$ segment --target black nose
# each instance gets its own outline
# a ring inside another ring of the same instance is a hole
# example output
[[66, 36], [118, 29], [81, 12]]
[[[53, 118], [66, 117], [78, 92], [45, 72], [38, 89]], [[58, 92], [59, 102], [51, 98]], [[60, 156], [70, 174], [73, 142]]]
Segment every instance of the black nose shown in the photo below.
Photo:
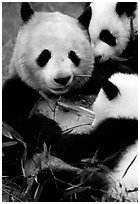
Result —
[[103, 57], [100, 55], [95, 57], [95, 62], [101, 61], [99, 60]]
[[53, 80], [58, 84], [62, 85], [66, 85], [67, 84], [71, 77], [72, 76], [66, 76], [68, 77], [56, 78]]

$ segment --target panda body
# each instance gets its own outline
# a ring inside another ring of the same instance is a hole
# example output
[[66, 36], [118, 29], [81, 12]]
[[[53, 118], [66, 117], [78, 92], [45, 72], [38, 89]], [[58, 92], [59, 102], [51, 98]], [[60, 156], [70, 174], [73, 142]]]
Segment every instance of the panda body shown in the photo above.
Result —
[[[106, 161], [104, 164], [111, 170], [107, 173], [105, 173], [105, 177], [99, 178], [100, 181], [96, 187], [97, 188], [107, 187], [106, 191], [107, 195], [119, 200], [123, 199], [120, 195], [125, 195], [126, 199], [137, 201], [137, 191], [127, 194], [127, 190], [132, 192], [135, 188], [137, 189], [137, 172], [135, 172], [135, 176], [133, 176], [134, 171], [137, 166], [137, 155], [138, 125], [138, 77], [136, 74], [116, 73], [111, 77], [103, 82], [102, 87], [93, 105], [93, 110], [95, 115], [95, 119], [93, 122], [93, 130], [87, 134], [69, 134], [63, 135], [59, 138], [54, 146], [52, 146], [52, 151], [63, 160], [73, 164], [79, 161], [84, 158], [92, 158], [96, 152], [97, 153], [96, 157], [101, 161]], [[130, 164], [131, 168], [127, 170], [127, 166], [128, 168]], [[123, 176], [126, 171], [126, 174], [123, 178]]]
[[110, 181], [109, 187], [108, 194], [110, 197], [113, 197], [119, 201], [121, 201], [123, 200], [121, 196], [122, 194], [128, 201], [137, 202], [138, 200], [138, 143], [136, 140], [136, 143], [135, 143], [128, 148], [127, 148], [122, 157], [120, 161], [114, 171], [110, 173], [108, 178]]
[[[138, 137], [138, 77], [136, 74], [120, 73], [116, 73], [109, 78], [103, 81], [102, 86], [92, 107], [96, 119], [93, 122], [93, 129], [89, 133], [75, 134], [69, 133], [63, 134], [60, 129], [59, 133], [60, 137], [51, 145], [51, 152], [64, 161], [78, 167], [84, 165], [92, 169], [92, 165], [93, 165], [93, 172], [96, 167], [96, 161], [97, 163], [97, 172], [88, 177], [90, 178], [85, 180], [81, 187], [93, 186], [93, 190], [89, 188], [89, 194], [99, 198], [111, 199], [119, 201], [124, 201], [124, 199], [128, 201], [137, 201], [138, 197], [137, 187], [138, 189], [138, 174], [137, 170], [138, 160], [138, 149], [137, 145]], [[45, 193], [40, 196], [40, 201], [45, 201], [49, 198], [46, 196], [46, 187], [49, 192], [48, 186], [45, 186], [43, 192]], [[86, 192], [77, 193], [77, 198], [73, 201], [81, 201], [83, 195], [87, 196]], [[84, 162], [89, 158], [96, 158], [95, 164], [85, 164]], [[101, 164], [106, 166], [105, 171], [98, 166]], [[63, 177], [65, 176], [65, 172], [62, 171]], [[56, 201], [60, 200], [58, 195]]]
[[[130, 120], [130, 123], [136, 122], [137, 124], [136, 126], [131, 126], [132, 130], [131, 133], [128, 131], [123, 131], [123, 127], [120, 125], [117, 125], [121, 132], [120, 135], [120, 143], [124, 143], [123, 138], [126, 134], [126, 140], [132, 139], [129, 144], [125, 148], [121, 150], [121, 154], [119, 158], [113, 171], [107, 175], [110, 182], [109, 187], [107, 194], [112, 197], [118, 200], [118, 201], [122, 201], [122, 195], [130, 201], [138, 201], [138, 190], [137, 192], [138, 184], [138, 140], [137, 142], [138, 132], [138, 76], [131, 74], [130, 75], [119, 73], [112, 76], [109, 81], [116, 85], [119, 91], [118, 93], [120, 96], [116, 97], [111, 101], [110, 95], [105, 95], [103, 92], [108, 90], [105, 88], [101, 89], [93, 106], [94, 111], [95, 115], [95, 120], [93, 123], [93, 127], [97, 128], [100, 126], [100, 122], [109, 118], [119, 118], [125, 120]], [[134, 99], [132, 105], [130, 100], [133, 95]], [[116, 141], [114, 139], [113, 145], [111, 143], [110, 145], [114, 146]], [[112, 90], [115, 95], [115, 89], [113, 90], [110, 89], [110, 93]], [[106, 100], [106, 96], [108, 97], [109, 100]], [[115, 128], [113, 132], [117, 131]], [[113, 136], [116, 135], [117, 134], [112, 134]], [[118, 138], [119, 140], [119, 135]]]
[[[92, 155], [98, 149], [101, 149], [101, 153], [99, 150], [100, 159], [104, 159], [108, 156], [118, 151], [118, 149], [124, 148], [128, 146], [137, 140], [137, 135], [138, 105], [138, 79], [137, 75], [133, 74], [120, 73], [116, 73], [108, 80], [104, 81], [95, 101], [93, 104], [93, 110], [95, 117], [93, 124], [93, 130], [88, 134], [70, 134], [64, 135], [57, 141], [56, 148], [61, 155], [62, 153], [62, 159], [66, 160], [70, 162], [75, 162], [85, 157], [92, 157]], [[108, 148], [113, 141], [114, 146]], [[133, 97], [133, 104], [132, 101], [132, 95]], [[111, 136], [114, 135], [114, 137]]]

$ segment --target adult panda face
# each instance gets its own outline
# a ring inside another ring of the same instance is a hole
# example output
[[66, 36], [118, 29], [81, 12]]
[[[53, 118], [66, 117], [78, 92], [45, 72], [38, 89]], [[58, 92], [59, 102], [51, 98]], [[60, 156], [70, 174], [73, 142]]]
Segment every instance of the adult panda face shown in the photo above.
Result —
[[[131, 27], [131, 19], [133, 22], [133, 30], [135, 35], [137, 32], [137, 6], [136, 2], [94, 2], [92, 3], [91, 3], [89, 8], [85, 10], [85, 15], [84, 13], [83, 18], [87, 17], [87, 21], [89, 25], [88, 27], [93, 49], [93, 53], [97, 59], [100, 59], [100, 61], [105, 61], [109, 58], [119, 56], [124, 52], [129, 43], [131, 35], [132, 28]], [[88, 14], [86, 13], [90, 13], [90, 15]]]
[[13, 56], [14, 68], [16, 66], [16, 70], [22, 79], [31, 86], [36, 89], [41, 89], [42, 91], [49, 92], [60, 95], [77, 88], [83, 85], [89, 78], [93, 69], [94, 60], [91, 53], [91, 48], [87, 33], [82, 29], [77, 20], [70, 17], [57, 12], [53, 13], [39, 12], [34, 12], [31, 8], [28, 3], [23, 3], [21, 10], [21, 15], [24, 22], [18, 36], [16, 45], [15, 50]]

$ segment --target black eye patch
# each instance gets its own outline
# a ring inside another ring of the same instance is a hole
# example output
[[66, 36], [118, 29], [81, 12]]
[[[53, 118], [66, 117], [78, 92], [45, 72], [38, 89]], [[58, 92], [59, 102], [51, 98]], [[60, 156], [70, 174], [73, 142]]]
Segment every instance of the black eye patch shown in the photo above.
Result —
[[36, 60], [37, 64], [41, 67], [44, 67], [47, 63], [51, 57], [51, 52], [49, 50], [45, 49], [46, 50], [43, 50]]
[[70, 51], [68, 56], [71, 60], [76, 66], [79, 66], [80, 62], [80, 58], [76, 55], [75, 51]]
[[106, 43], [111, 46], [115, 46], [116, 44], [116, 38], [107, 30], [102, 30], [100, 34], [100, 39]]

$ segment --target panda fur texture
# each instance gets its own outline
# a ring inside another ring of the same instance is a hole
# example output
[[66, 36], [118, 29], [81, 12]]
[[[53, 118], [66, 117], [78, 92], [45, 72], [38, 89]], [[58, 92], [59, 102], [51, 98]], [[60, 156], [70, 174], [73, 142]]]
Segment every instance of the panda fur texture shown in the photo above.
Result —
[[[97, 151], [97, 158], [100, 161], [104, 161], [106, 160], [105, 165], [111, 170], [105, 174], [105, 178], [97, 182], [96, 188], [107, 187], [107, 194], [119, 200], [123, 199], [118, 196], [123, 194], [122, 193], [126, 194], [127, 190], [132, 191], [137, 187], [137, 173], [133, 174], [137, 165], [137, 151], [138, 129], [138, 77], [136, 74], [116, 73], [109, 78], [109, 80], [105, 80], [102, 85], [102, 87], [93, 105], [93, 110], [95, 114], [95, 119], [93, 122], [93, 130], [88, 134], [72, 134], [62, 135], [58, 140], [52, 147], [52, 151], [58, 156], [62, 159], [70, 163], [76, 163], [84, 158], [92, 158]], [[128, 193], [127, 198], [131, 200], [137, 200], [137, 191], [133, 193]], [[127, 173], [127, 167], [131, 166]], [[132, 165], [130, 165], [134, 158]], [[114, 194], [110, 193], [114, 191]], [[109, 157], [113, 158], [107, 159]]]
[[[137, 141], [138, 133], [138, 75], [128, 75], [120, 73], [113, 76], [108, 80], [116, 86], [119, 92], [116, 93], [121, 96], [115, 96], [115, 92], [115, 90], [110, 88], [110, 92], [112, 92], [116, 98], [112, 99], [112, 94], [106, 95], [106, 88], [101, 89], [95, 102], [93, 105], [93, 109], [95, 114], [95, 119], [93, 123], [94, 128], [100, 126], [100, 123], [108, 118], [117, 118], [127, 120], [136, 123], [133, 127], [133, 131], [129, 134], [128, 132], [123, 130], [123, 127], [119, 126], [117, 127], [122, 131], [120, 134], [120, 143], [123, 142], [123, 137], [127, 140], [132, 139], [130, 143], [126, 147], [121, 149], [121, 155], [113, 171], [107, 175], [109, 182], [109, 189], [107, 194], [112, 197], [119, 201], [122, 201], [122, 194], [129, 201], [137, 201], [138, 199], [138, 145]], [[115, 146], [115, 140], [108, 145]], [[132, 97], [134, 97], [133, 102], [131, 100]], [[114, 134], [112, 134], [112, 135], [114, 139]], [[114, 128], [114, 133], [116, 130]], [[109, 134], [106, 132], [107, 136]], [[119, 135], [118, 138], [119, 140]]]
[[137, 3], [135, 2], [93, 2], [88, 6], [79, 18], [79, 19], [87, 30], [91, 39], [92, 49], [95, 60], [94, 68], [92, 74], [92, 76], [85, 88], [87, 90], [89, 89], [86, 87], [92, 87], [92, 93], [97, 95], [101, 87], [102, 81], [111, 77], [115, 73], [119, 72], [126, 73], [138, 73], [138, 34]]
[[[62, 20], [66, 26], [68, 20], [68, 26], [72, 24], [72, 28], [75, 24], [74, 33], [76, 28], [76, 33], [74, 37], [78, 37], [78, 41], [72, 45], [79, 45], [77, 49], [70, 58], [74, 59], [73, 64], [66, 56], [66, 63], [64, 59], [59, 64], [64, 63], [69, 64], [68, 69], [65, 73], [64, 66], [60, 66], [62, 71], [56, 69], [51, 76], [44, 81], [44, 77], [46, 77], [48, 72], [47, 68], [55, 67], [58, 61], [55, 62], [55, 59], [60, 60], [55, 56], [51, 55], [51, 57], [48, 61], [49, 52], [44, 51], [44, 35], [39, 42], [37, 40], [40, 33], [44, 24], [39, 22], [47, 18], [46, 17], [47, 13], [37, 13], [33, 11], [27, 3], [22, 3], [21, 13], [24, 23], [19, 33], [10, 66], [10, 76], [5, 82], [3, 88], [3, 120], [17, 130], [21, 135], [30, 145], [33, 144], [36, 148], [38, 140], [38, 134], [44, 141], [44, 135], [47, 135], [46, 144], [48, 144], [50, 138], [52, 147], [51, 149], [55, 154], [66, 162], [73, 163], [84, 158], [92, 158], [95, 152], [98, 150], [97, 159], [103, 160], [114, 154], [115, 156], [105, 164], [112, 170], [106, 177], [107, 181], [106, 183], [109, 187], [108, 193], [113, 183], [108, 179], [111, 177], [117, 181], [120, 177], [121, 173], [120, 168], [130, 161], [130, 156], [134, 151], [137, 152], [137, 147], [136, 147], [138, 135], [137, 100], [137, 75], [131, 73], [131, 69], [123, 68], [123, 65], [116, 65], [113, 72], [112, 70], [107, 77], [99, 81], [102, 82], [101, 88], [94, 105], [93, 110], [95, 113], [95, 120], [93, 123], [93, 131], [88, 134], [69, 134], [63, 135], [60, 128], [56, 122], [47, 118], [40, 114], [34, 114], [30, 119], [29, 115], [34, 105], [40, 98], [39, 90], [47, 92], [51, 92], [58, 95], [64, 94], [70, 91], [74, 88], [79, 88], [86, 82], [87, 78], [83, 79], [83, 81], [74, 75], [90, 75], [93, 70], [93, 57], [91, 57], [91, 50], [88, 37], [76, 21], [71, 18], [64, 15], [60, 14], [60, 25]], [[66, 52], [69, 56], [68, 46], [63, 50], [56, 49], [57, 53], [59, 57]], [[65, 38], [71, 49], [71, 40], [68, 36], [63, 35], [61, 36], [57, 35], [58, 39], [65, 36]], [[80, 69], [80, 65], [76, 68], [76, 65], [79, 61], [78, 58], [80, 58], [80, 63], [83, 62], [84, 66]], [[59, 79], [58, 83], [52, 85], [52, 79], [56, 79], [56, 75]], [[107, 108], [107, 112], [102, 112], [98, 106], [98, 105], [102, 104], [102, 108]], [[58, 40], [54, 49], [62, 47]], [[59, 17], [59, 13], [54, 13], [54, 17], [53, 20], [55, 21], [55, 15]], [[74, 65], [75, 69], [74, 72], [69, 72]], [[46, 81], [50, 85], [46, 86]], [[66, 41], [59, 40], [61, 43]], [[52, 13], [50, 18], [52, 19], [53, 13]], [[81, 22], [84, 27], [83, 20]], [[53, 25], [51, 21], [50, 26]], [[84, 41], [79, 42], [80, 39]], [[44, 60], [46, 64], [44, 66]], [[68, 75], [71, 77], [68, 79]]]
[[[11, 61], [9, 70], [11, 75], [18, 75], [26, 84], [34, 89], [53, 93], [56, 95], [61, 95], [72, 90], [80, 88], [89, 78], [93, 69], [94, 58], [91, 53], [91, 48], [88, 35], [86, 30], [83, 30], [78, 20], [58, 12], [51, 13], [43, 12], [35, 12], [31, 9], [27, 3], [23, 3], [21, 10], [21, 15], [24, 22], [18, 34], [16, 43], [13, 55]], [[81, 77], [86, 75], [88, 77]]]
[[[12, 126], [29, 144], [33, 144], [33, 138], [43, 135], [50, 135], [49, 131], [44, 124], [49, 124], [51, 130], [51, 140], [53, 135], [55, 138], [56, 132], [59, 132], [59, 128], [53, 129], [54, 121], [47, 118], [40, 114], [35, 114], [30, 119], [29, 115], [34, 106], [41, 97], [39, 93], [40, 90], [48, 94], [51, 93], [57, 95], [61, 95], [67, 92], [71, 92], [75, 89], [79, 89], [88, 79], [92, 72], [94, 59], [91, 55], [91, 48], [87, 31], [83, 29], [83, 27], [78, 20], [58, 12], [51, 13], [41, 12], [34, 12], [28, 3], [24, 2], [21, 7], [21, 15], [23, 22], [23, 24], [18, 34], [15, 47], [9, 69], [9, 75], [4, 82], [3, 89], [3, 121]], [[54, 135], [52, 132], [54, 129]], [[86, 77], [82, 76], [89, 75]]]
[[[62, 135], [56, 143], [55, 152], [58, 151], [59, 157], [62, 153], [62, 159], [71, 162], [75, 162], [83, 158], [91, 157], [95, 153], [98, 148], [99, 150], [98, 155], [100, 159], [104, 159], [110, 155], [116, 152], [120, 149], [124, 149], [126, 147], [130, 145], [137, 140], [138, 132], [137, 134], [138, 112], [138, 89], [138, 79], [137, 75], [133, 74], [116, 73], [108, 80], [103, 80], [102, 87], [93, 105], [93, 111], [95, 115], [95, 119], [93, 122], [93, 131], [88, 134], [70, 134]], [[110, 144], [114, 144], [114, 146], [110, 146]]]
[[85, 11], [79, 18], [79, 19], [83, 19], [84, 23], [88, 30], [93, 48], [93, 53], [95, 57], [101, 61], [105, 61], [109, 58], [117, 57], [120, 56], [128, 59], [129, 57], [133, 57], [133, 55], [137, 55], [138, 45], [138, 13], [137, 2], [94, 2], [90, 4], [90, 5]]

